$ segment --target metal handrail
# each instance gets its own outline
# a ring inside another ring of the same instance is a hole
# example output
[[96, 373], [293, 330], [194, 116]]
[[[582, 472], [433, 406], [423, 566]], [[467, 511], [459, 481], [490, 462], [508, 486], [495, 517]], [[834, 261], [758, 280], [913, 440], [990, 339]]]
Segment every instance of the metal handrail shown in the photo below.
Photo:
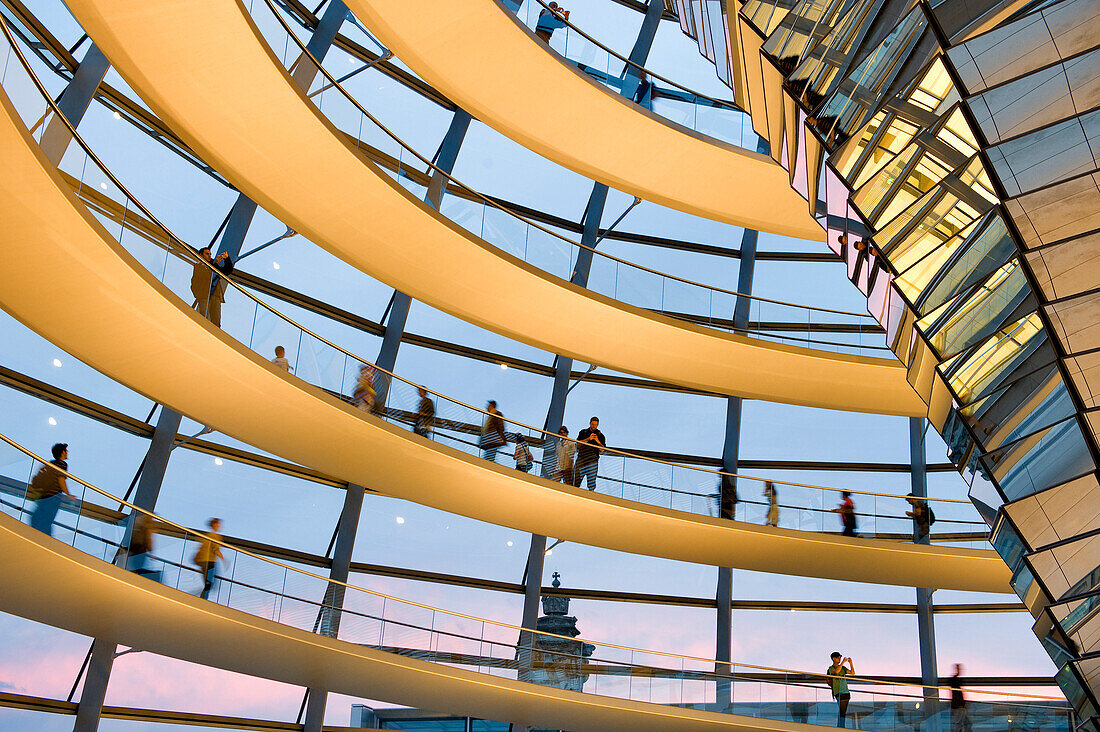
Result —
[[[747, 114], [734, 101], [720, 100], [692, 89], [661, 75], [655, 73], [641, 65], [634, 62], [608, 47], [590, 35], [550, 8], [546, 0], [536, 0], [542, 7], [552, 13], [566, 26], [593, 44], [619, 60], [652, 78], [665, 82], [691, 95], [711, 102], [715, 107], [726, 108]], [[660, 2], [664, 0], [654, 0]]]
[[[116, 502], [180, 532], [185, 536], [192, 535], [287, 572], [291, 572], [391, 601], [450, 616], [529, 634], [573, 642], [590, 643], [603, 647], [655, 656], [716, 665], [716, 667], [741, 667], [755, 670], [828, 679], [827, 674], [736, 662], [640, 648], [619, 644], [600, 642], [587, 638], [560, 635], [450, 610], [360, 587], [284, 563], [229, 544], [209, 534], [197, 531], [145, 509], [95, 486], [50, 462], [1, 432], [0, 440], [38, 463], [48, 464], [59, 473], [112, 502]], [[953, 687], [893, 681], [884, 681], [865, 677], [845, 676], [845, 681], [895, 687], [907, 687], [950, 692]], [[1005, 696], [1048, 701], [1065, 701], [1061, 698], [1015, 692], [998, 692]]]
[[412, 148], [359, 103], [317, 59], [291, 29], [271, 0], [263, 0], [293, 42], [317, 67], [320, 73], [362, 114], [373, 122], [379, 129], [433, 172], [442, 176], [451, 183], [464, 190], [483, 203], [525, 223], [550, 236], [621, 264], [688, 285], [729, 295], [799, 309], [870, 319], [870, 314], [793, 303], [730, 290], [697, 282], [655, 270], [605, 253], [564, 236], [545, 227], [535, 221], [506, 208], [487, 196], [475, 190], [436, 165]]
[[[239, 285], [230, 277], [225, 277], [209, 262], [197, 257], [195, 250], [178, 237], [135, 197], [107, 167], [79, 133], [76, 128], [60, 110], [30, 66], [25, 56], [16, 44], [5, 19], [0, 15], [0, 28], [39, 92], [84, 151], [128, 200], [132, 201], [139, 211], [168, 236], [167, 250], [173, 250], [172, 241], [177, 242], [179, 246], [174, 248], [184, 259], [201, 264], [257, 305], [294, 327], [350, 358], [364, 364], [370, 364], [379, 372], [417, 389], [423, 388], [429, 394], [486, 416], [491, 415], [484, 410], [405, 379], [364, 359], [323, 337], [270, 306]], [[832, 487], [733, 473], [641, 456], [605, 446], [599, 451], [646, 462], [705, 473], [720, 477], [738, 478], [803, 488], [891, 498], [904, 498], [897, 495]], [[576, 439], [550, 433], [540, 428], [502, 417], [503, 422], [543, 435], [543, 439], [564, 440], [580, 445]], [[922, 500], [948, 503], [970, 504], [967, 499], [927, 498]]]

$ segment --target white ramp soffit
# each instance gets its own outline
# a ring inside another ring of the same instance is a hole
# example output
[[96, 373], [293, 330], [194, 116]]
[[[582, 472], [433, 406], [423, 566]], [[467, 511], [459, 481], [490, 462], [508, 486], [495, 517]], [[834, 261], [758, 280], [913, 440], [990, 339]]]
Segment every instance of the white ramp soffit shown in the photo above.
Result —
[[500, 251], [438, 214], [358, 154], [296, 87], [256, 33], [245, 10], [236, 1], [210, 0], [158, 3], [145, 0], [70, 0], [68, 6], [125, 79], [196, 151], [249, 196], [295, 229], [358, 269], [434, 307], [530, 345], [617, 370], [713, 392], [808, 406], [922, 417], [927, 410], [895, 360], [842, 355], [737, 336], [647, 312], [560, 280]]
[[650, 201], [701, 216], [781, 235], [824, 241], [824, 232], [809, 214], [806, 202], [791, 186], [788, 173], [769, 157], [709, 138], [660, 117], [592, 80], [570, 63], [563, 61], [495, 0], [466, 0], [459, 5], [443, 0], [345, 0], [349, 8], [410, 68], [441, 92], [482, 121], [526, 147], [581, 174]]
[[0, 581], [5, 589], [0, 595], [0, 610], [70, 631], [209, 666], [311, 688], [489, 719], [512, 720], [537, 727], [593, 732], [633, 732], [641, 729], [659, 732], [701, 732], [718, 729], [742, 732], [793, 732], [816, 729], [807, 725], [706, 712], [548, 688], [385, 652], [315, 634], [221, 606], [137, 576], [48, 537], [5, 514], [0, 514]]
[[595, 494], [495, 465], [419, 437], [371, 416], [284, 372], [210, 324], [133, 259], [77, 199], [28, 134], [5, 95], [0, 95], [0, 157], [7, 167], [0, 179], [0, 240], [5, 252], [5, 266], [0, 268], [0, 303], [9, 313], [53, 343], [120, 382], [219, 431], [277, 455], [397, 497], [516, 529], [618, 550], [713, 565], [808, 576], [924, 587], [999, 592], [1008, 590], [1009, 571], [994, 551], [924, 546], [756, 526], [685, 513]]

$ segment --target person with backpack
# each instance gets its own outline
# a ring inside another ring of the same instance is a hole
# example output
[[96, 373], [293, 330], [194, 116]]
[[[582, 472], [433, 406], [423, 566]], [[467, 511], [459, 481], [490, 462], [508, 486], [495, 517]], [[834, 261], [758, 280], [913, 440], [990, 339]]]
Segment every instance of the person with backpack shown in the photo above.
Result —
[[74, 498], [67, 486], [66, 477], [61, 471], [67, 471], [68, 444], [59, 443], [52, 446], [51, 451], [54, 459], [41, 467], [32, 480], [28, 490], [28, 500], [35, 500], [35, 508], [30, 517], [30, 526], [52, 537], [52, 527], [64, 497]]
[[920, 543], [928, 537], [930, 533], [930, 527], [935, 521], [934, 513], [923, 498], [916, 497], [913, 493], [909, 493], [905, 499], [910, 503], [912, 510], [906, 511], [906, 515], [912, 518], [914, 523], [914, 543]]
[[838, 508], [832, 510], [834, 512], [839, 513], [841, 518], [843, 530], [841, 535], [853, 537], [856, 535], [857, 522], [854, 503], [852, 499], [850, 491], [842, 491], [842, 501]]
[[527, 473], [530, 473], [533, 463], [533, 456], [527, 444], [526, 439], [523, 435], [516, 435], [516, 447], [514, 452], [514, 456], [517, 470]]

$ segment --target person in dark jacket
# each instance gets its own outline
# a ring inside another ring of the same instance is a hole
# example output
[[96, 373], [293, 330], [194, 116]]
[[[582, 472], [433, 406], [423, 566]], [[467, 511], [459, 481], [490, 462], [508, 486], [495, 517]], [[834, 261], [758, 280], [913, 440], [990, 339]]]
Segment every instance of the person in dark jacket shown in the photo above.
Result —
[[588, 490], [595, 491], [599, 456], [601, 449], [606, 447], [606, 441], [604, 435], [598, 428], [599, 418], [594, 416], [590, 420], [590, 426], [578, 433], [577, 439], [576, 476], [576, 485], [580, 486], [586, 478]]

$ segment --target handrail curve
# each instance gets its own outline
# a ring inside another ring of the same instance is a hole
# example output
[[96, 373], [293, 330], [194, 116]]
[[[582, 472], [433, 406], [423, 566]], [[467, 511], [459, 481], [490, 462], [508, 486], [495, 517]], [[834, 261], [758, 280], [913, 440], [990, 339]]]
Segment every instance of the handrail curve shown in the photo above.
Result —
[[[167, 249], [192, 264], [198, 262], [210, 270], [213, 276], [223, 279], [246, 298], [284, 322], [355, 361], [370, 365], [387, 378], [394, 379], [415, 389], [423, 389], [429, 394], [486, 417], [491, 415], [485, 410], [418, 384], [380, 367], [320, 335], [264, 302], [230, 278], [223, 275], [207, 261], [197, 257], [196, 250], [175, 234], [132, 193], [103, 162], [59, 108], [31, 67], [27, 59], [15, 41], [6, 20], [0, 15], [0, 29], [36, 88], [57, 117], [62, 120], [73, 139], [119, 191], [167, 237]], [[612, 447], [600, 448], [601, 454], [606, 453], [647, 463], [712, 475], [714, 480], [740, 479], [786, 486], [839, 493], [846, 491], [856, 495], [897, 499], [904, 497], [896, 494], [833, 487], [724, 471], [638, 455]], [[561, 436], [513, 419], [501, 417], [508, 424], [541, 435], [543, 440], [562, 440]], [[939, 503], [970, 505], [970, 500], [941, 497], [930, 497], [922, 500]], [[580, 445], [574, 438], [566, 437], [567, 441]], [[657, 485], [656, 490], [669, 490]]]
[[[699, 663], [712, 664], [716, 667], [733, 666], [761, 671], [806, 676], [827, 679], [827, 674], [731, 661], [725, 661], [692, 655], [645, 649], [624, 645], [552, 633], [454, 611], [368, 589], [290, 565], [273, 558], [265, 557], [205, 533], [190, 528], [140, 507], [125, 499], [97, 487], [68, 471], [51, 464], [59, 473], [113, 503], [117, 503], [160, 523], [188, 535], [202, 536], [203, 540], [288, 572], [309, 577], [336, 586], [449, 616], [537, 636], [582, 643], [592, 643], [601, 647]], [[846, 676], [846, 680], [876, 685], [951, 692], [952, 687], [893, 681], [884, 681], [868, 677]], [[30, 459], [45, 465], [48, 461], [0, 431], [0, 440]], [[999, 695], [1046, 701], [1065, 701], [1061, 698], [1017, 692], [998, 692]]]

